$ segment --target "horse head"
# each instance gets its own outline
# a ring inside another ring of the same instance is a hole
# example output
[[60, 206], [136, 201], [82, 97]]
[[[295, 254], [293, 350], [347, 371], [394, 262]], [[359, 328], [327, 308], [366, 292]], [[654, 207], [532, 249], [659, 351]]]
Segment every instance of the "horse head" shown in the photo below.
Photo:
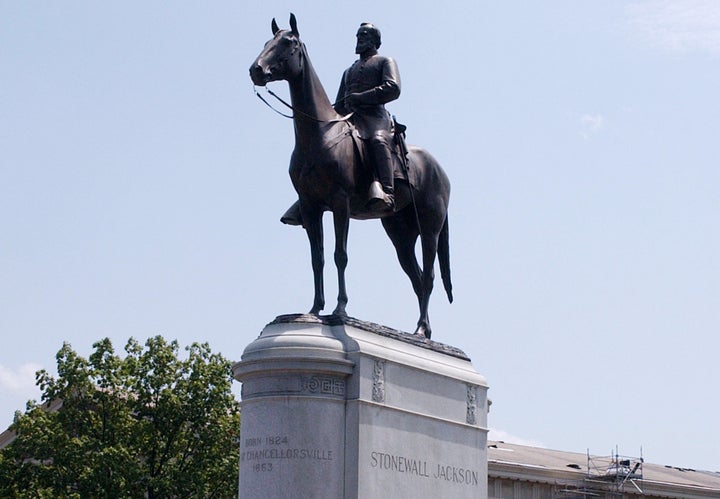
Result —
[[263, 86], [272, 81], [289, 80], [301, 73], [303, 68], [302, 57], [302, 43], [300, 39], [295, 16], [290, 14], [290, 30], [280, 30], [274, 18], [271, 24], [273, 36], [266, 44], [264, 48], [250, 67], [250, 77], [255, 85]]

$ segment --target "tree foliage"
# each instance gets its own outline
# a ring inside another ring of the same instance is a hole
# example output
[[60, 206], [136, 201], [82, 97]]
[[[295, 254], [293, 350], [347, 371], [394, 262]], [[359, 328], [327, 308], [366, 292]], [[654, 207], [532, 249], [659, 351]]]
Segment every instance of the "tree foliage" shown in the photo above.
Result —
[[36, 373], [37, 383], [42, 391], [42, 404], [29, 402], [25, 414], [17, 413], [11, 428], [18, 437], [0, 453], [0, 497], [144, 497], [151, 498], [218, 497], [237, 497], [238, 439], [240, 423], [239, 407], [230, 390], [232, 379], [230, 363], [219, 354], [213, 354], [207, 344], [193, 344], [187, 348], [187, 358], [178, 358], [178, 344], [156, 336], [142, 345], [132, 338], [127, 343], [124, 358], [116, 355], [109, 338], [93, 344], [94, 352], [86, 359], [80, 356], [66, 342], [57, 354], [57, 378], [43, 370]]

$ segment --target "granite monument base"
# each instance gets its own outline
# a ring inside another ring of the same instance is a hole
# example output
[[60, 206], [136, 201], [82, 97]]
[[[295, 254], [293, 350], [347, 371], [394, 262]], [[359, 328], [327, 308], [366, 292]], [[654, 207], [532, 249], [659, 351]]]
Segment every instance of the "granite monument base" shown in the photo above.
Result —
[[235, 378], [242, 382], [242, 412], [239, 485], [241, 497], [296, 498], [423, 498], [428, 497], [487, 498], [487, 384], [462, 351], [436, 342], [351, 318], [282, 315], [265, 327], [259, 337], [246, 348], [241, 361], [232, 366]]

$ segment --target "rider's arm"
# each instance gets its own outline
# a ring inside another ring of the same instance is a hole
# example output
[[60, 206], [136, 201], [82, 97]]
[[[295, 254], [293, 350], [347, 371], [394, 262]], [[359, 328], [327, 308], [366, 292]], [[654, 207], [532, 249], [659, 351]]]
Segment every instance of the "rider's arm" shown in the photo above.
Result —
[[382, 80], [381, 84], [369, 90], [360, 93], [354, 94], [356, 102], [361, 105], [379, 105], [387, 103], [398, 98], [400, 94], [400, 77], [397, 65], [392, 58], [384, 58], [382, 66]]

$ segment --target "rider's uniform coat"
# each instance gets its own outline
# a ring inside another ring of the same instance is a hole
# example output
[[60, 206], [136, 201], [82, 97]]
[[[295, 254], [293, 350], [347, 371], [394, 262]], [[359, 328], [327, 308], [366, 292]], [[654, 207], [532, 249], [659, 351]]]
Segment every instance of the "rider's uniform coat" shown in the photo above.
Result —
[[[366, 59], [360, 58], [344, 72], [334, 107], [341, 114], [355, 113], [351, 119], [356, 126], [362, 138], [368, 139], [379, 132], [390, 131], [392, 127], [392, 120], [389, 113], [385, 109], [384, 104], [397, 99], [400, 94], [400, 77], [397, 65], [392, 58], [375, 54]], [[345, 98], [352, 93], [359, 94], [359, 105], [352, 109], [346, 105]]]

